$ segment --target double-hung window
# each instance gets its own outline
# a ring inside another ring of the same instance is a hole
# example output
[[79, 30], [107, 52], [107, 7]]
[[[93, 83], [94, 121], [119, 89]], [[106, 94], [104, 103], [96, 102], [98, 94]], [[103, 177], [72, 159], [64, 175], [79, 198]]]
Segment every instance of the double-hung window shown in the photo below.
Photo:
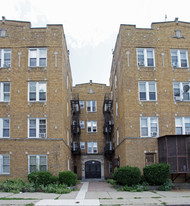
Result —
[[87, 121], [87, 132], [90, 133], [96, 133], [97, 131], [97, 121]]
[[0, 174], [10, 174], [10, 156], [8, 155], [0, 155]]
[[0, 101], [3, 102], [10, 102], [10, 82], [0, 82]]
[[45, 138], [47, 137], [46, 120], [45, 118], [29, 118], [28, 123], [28, 137], [31, 138]]
[[154, 49], [152, 48], [138, 48], [137, 51], [137, 60], [138, 66], [150, 67], [154, 67], [155, 65]]
[[175, 119], [175, 123], [176, 133], [177, 135], [182, 134], [190, 134], [190, 117], [176, 117]]
[[156, 89], [156, 82], [139, 82], [139, 97], [140, 101], [155, 101], [157, 100]]
[[80, 142], [80, 146], [81, 150], [85, 150], [85, 142]]
[[39, 101], [46, 101], [46, 82], [29, 82], [28, 85], [28, 101], [34, 102]]
[[158, 118], [156, 117], [141, 117], [140, 119], [140, 123], [141, 137], [157, 137], [159, 135], [158, 132]]
[[47, 171], [47, 156], [45, 155], [29, 155], [28, 158], [28, 173], [40, 171]]
[[9, 68], [11, 65], [11, 49], [0, 49], [0, 67]]
[[29, 67], [46, 67], [47, 65], [47, 49], [45, 48], [30, 48], [29, 51], [29, 61], [28, 63]]
[[85, 129], [85, 121], [84, 120], [80, 120], [80, 125], [81, 129]]
[[80, 102], [79, 100], [80, 109], [84, 109], [84, 101], [82, 99]]
[[121, 144], [120, 143], [119, 134], [119, 128], [117, 128], [117, 145]]
[[0, 118], [0, 138], [9, 138], [10, 136], [10, 122], [9, 118]]
[[187, 68], [188, 66], [188, 54], [187, 50], [172, 49], [171, 52], [171, 57], [172, 67], [174, 68], [178, 67], [176, 68]]
[[97, 109], [96, 101], [87, 101], [87, 112], [96, 112], [97, 111], [96, 107]]
[[173, 84], [174, 100], [177, 101], [190, 101], [190, 83], [188, 82], [174, 82]]
[[88, 154], [89, 153], [98, 153], [98, 146], [97, 142], [88, 142], [87, 147]]

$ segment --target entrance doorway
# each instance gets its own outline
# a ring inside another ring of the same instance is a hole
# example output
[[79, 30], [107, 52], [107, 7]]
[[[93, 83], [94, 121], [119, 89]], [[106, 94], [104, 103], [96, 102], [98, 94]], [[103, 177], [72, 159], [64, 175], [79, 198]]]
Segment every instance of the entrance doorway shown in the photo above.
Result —
[[101, 178], [101, 163], [99, 161], [95, 161], [91, 160], [93, 161], [87, 161], [85, 164], [85, 178]]

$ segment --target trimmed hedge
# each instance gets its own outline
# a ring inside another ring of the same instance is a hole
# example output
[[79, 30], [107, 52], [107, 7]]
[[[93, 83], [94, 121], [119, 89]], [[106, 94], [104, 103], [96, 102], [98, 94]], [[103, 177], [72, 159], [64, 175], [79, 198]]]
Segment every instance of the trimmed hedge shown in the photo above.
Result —
[[61, 184], [65, 184], [69, 186], [73, 186], [76, 185], [77, 181], [77, 175], [74, 173], [70, 171], [63, 171], [65, 172], [60, 172], [59, 175], [59, 181]]
[[130, 186], [139, 184], [139, 183], [141, 179], [141, 173], [139, 168], [137, 167], [124, 166], [119, 168], [114, 171], [113, 178], [116, 180], [118, 184], [122, 185], [126, 185]]
[[167, 180], [170, 174], [170, 166], [166, 164], [162, 163], [157, 163], [159, 164], [155, 164], [147, 166], [143, 169], [144, 175], [145, 180], [151, 185], [163, 185]]
[[50, 172], [46, 171], [39, 171], [37, 172], [33, 172], [29, 174], [28, 174], [27, 178], [28, 176], [28, 180], [30, 183], [34, 183], [37, 186], [41, 185], [45, 185], [43, 186], [50, 184], [51, 182], [52, 174]]

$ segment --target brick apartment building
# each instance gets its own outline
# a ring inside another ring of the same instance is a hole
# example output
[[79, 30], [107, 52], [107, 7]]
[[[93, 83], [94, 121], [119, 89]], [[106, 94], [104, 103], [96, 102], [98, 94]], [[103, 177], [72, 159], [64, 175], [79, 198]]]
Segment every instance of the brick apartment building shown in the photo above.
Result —
[[176, 17], [175, 21], [169, 22], [152, 23], [151, 29], [139, 29], [134, 25], [121, 25], [113, 54], [110, 82], [111, 91], [113, 96], [113, 108], [115, 151], [115, 161], [116, 165], [124, 166], [125, 165], [137, 166], [142, 169], [147, 165], [158, 162], [165, 162], [171, 165], [173, 175], [184, 174], [190, 173], [190, 140], [189, 136], [190, 132], [190, 92], [189, 88], [190, 84], [189, 54], [190, 24], [185, 22], [180, 22]]
[[62, 25], [49, 25], [45, 28], [31, 28], [30, 22], [10, 21], [3, 18], [0, 22], [0, 179], [24, 177], [32, 171], [41, 170], [47, 170], [56, 175], [61, 171], [72, 170], [82, 179], [95, 178], [103, 179], [108, 177], [112, 174], [113, 168], [126, 165], [138, 166], [141, 170], [147, 165], [159, 162], [170, 163], [172, 167], [173, 179], [175, 179], [177, 174], [184, 174], [186, 181], [190, 172], [190, 142], [189, 138], [190, 130], [190, 89], [189, 51], [190, 23], [178, 21], [155, 23], [148, 29], [139, 29], [134, 25], [121, 25], [114, 50], [109, 86], [92, 82], [77, 85], [72, 88], [72, 81], [69, 57]]
[[1, 179], [24, 177], [32, 171], [39, 170], [48, 170], [56, 174], [60, 171], [70, 169], [72, 160], [70, 149], [70, 138], [71, 134], [70, 123], [70, 99], [72, 87], [72, 81], [69, 61], [69, 57], [62, 25], [49, 25], [45, 28], [31, 28], [30, 22], [13, 21], [9, 21], [4, 18], [0, 22], [0, 92], [0, 171]]

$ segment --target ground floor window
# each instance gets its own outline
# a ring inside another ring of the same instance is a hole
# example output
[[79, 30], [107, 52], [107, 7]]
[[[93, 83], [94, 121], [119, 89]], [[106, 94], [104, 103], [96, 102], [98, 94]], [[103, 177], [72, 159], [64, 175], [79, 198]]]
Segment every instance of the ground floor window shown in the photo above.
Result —
[[8, 155], [0, 155], [0, 174], [10, 174], [10, 156]]
[[113, 168], [112, 162], [110, 160], [108, 163], [108, 168], [109, 174], [112, 174]]
[[146, 153], [145, 156], [145, 166], [146, 166], [156, 163], [156, 159], [155, 155], [157, 154], [154, 153]]
[[27, 166], [29, 167], [28, 170], [29, 173], [33, 172], [42, 171], [47, 171], [47, 156], [45, 155], [29, 155], [28, 158], [29, 165]]

